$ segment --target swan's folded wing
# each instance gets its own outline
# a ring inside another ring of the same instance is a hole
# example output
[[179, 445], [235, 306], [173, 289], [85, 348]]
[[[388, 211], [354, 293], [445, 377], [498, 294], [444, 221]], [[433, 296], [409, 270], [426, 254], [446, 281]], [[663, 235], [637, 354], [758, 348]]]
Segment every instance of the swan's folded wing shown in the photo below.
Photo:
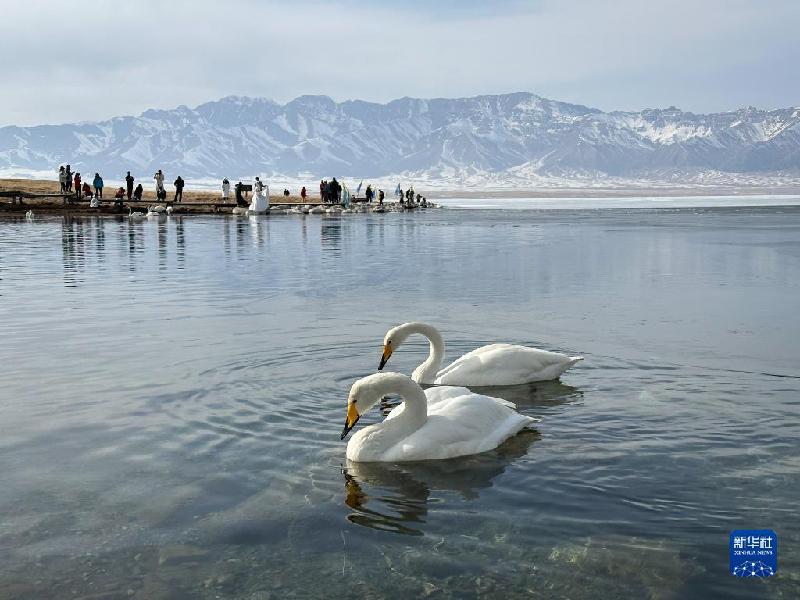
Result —
[[440, 371], [434, 383], [445, 385], [459, 385], [482, 386], [522, 384], [542, 378], [556, 378], [563, 369], [570, 364], [570, 357], [563, 354], [518, 345], [504, 344], [490, 344], [476, 349], [464, 355]]
[[465, 390], [465, 394], [446, 398], [429, 408], [429, 416], [425, 425], [406, 438], [392, 450], [390, 460], [419, 460], [440, 459], [479, 453], [491, 450], [526, 426], [536, 420], [518, 413], [508, 406], [506, 402], [490, 397], [472, 393]]

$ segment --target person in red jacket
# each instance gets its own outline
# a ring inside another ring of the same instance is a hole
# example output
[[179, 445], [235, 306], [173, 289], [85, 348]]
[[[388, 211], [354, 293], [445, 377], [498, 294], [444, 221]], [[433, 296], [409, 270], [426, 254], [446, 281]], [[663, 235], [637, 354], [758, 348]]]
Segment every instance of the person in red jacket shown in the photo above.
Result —
[[84, 182], [82, 187], [82, 191], [85, 198], [92, 198], [93, 194], [92, 190], [88, 182]]
[[75, 196], [78, 200], [79, 199], [81, 194], [81, 177], [79, 172], [76, 172], [74, 178], [74, 188]]

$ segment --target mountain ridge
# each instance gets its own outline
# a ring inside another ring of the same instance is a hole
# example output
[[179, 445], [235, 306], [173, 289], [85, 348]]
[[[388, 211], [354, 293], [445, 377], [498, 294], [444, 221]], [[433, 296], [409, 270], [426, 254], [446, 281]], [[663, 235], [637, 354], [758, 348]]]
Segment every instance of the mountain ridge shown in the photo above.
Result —
[[430, 180], [503, 179], [522, 181], [546, 177], [586, 179], [616, 177], [647, 179], [658, 176], [704, 172], [739, 174], [800, 173], [800, 106], [768, 110], [748, 107], [726, 112], [702, 114], [684, 111], [675, 107], [605, 112], [593, 107], [551, 100], [527, 91], [462, 98], [399, 98], [383, 104], [354, 99], [338, 102], [324, 95], [304, 95], [282, 104], [266, 98], [230, 95], [189, 108], [186, 104], [170, 109], [147, 109], [137, 116], [122, 116], [96, 122], [0, 128], [0, 170], [45, 170], [69, 162], [75, 170], [111, 172], [164, 170], [190, 177], [235, 177], [248, 174], [295, 177], [301, 175], [363, 177], [385, 177], [400, 173]]

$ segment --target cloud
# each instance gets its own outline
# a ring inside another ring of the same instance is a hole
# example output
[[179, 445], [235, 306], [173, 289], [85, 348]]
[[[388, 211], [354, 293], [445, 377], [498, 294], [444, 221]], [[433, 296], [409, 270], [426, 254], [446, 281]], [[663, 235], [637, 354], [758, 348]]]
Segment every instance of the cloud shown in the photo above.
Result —
[[402, 96], [460, 96], [521, 90], [607, 109], [633, 109], [674, 104], [695, 111], [723, 110], [749, 104], [771, 107], [800, 104], [800, 80], [792, 75], [800, 58], [800, 44], [794, 30], [800, 19], [800, 3], [793, 0], [775, 0], [766, 11], [762, 2], [740, 0], [680, 1], [557, 2], [553, 0], [482, 2], [475, 0], [432, 2], [280, 1], [233, 0], [225, 3], [206, 0], [71, 1], [7, 0], [0, 28], [0, 42], [7, 93], [0, 96], [0, 125], [100, 119], [122, 114], [137, 114], [146, 108], [196, 104], [229, 94], [266, 96], [282, 102], [305, 93], [325, 93], [337, 99], [354, 98], [383, 101]]

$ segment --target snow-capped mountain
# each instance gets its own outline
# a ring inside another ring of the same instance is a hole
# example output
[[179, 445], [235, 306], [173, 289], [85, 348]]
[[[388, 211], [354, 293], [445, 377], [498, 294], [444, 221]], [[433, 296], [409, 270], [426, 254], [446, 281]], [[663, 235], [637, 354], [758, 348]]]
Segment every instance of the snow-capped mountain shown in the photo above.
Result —
[[619, 177], [647, 179], [670, 173], [760, 174], [769, 173], [800, 173], [800, 107], [767, 111], [750, 108], [715, 114], [695, 114], [674, 108], [612, 113], [547, 99], [527, 92], [456, 99], [397, 99], [385, 105], [355, 100], [338, 103], [325, 96], [302, 96], [283, 105], [265, 99], [231, 96], [190, 109], [184, 105], [171, 110], [148, 110], [137, 117], [119, 117], [103, 122], [0, 128], [0, 170], [51, 170], [68, 161], [75, 170], [98, 171], [114, 178], [128, 170], [148, 174], [157, 169], [191, 178], [232, 177], [258, 173], [294, 177], [376, 177], [410, 173], [427, 180], [532, 182], [541, 177], [588, 178]]

